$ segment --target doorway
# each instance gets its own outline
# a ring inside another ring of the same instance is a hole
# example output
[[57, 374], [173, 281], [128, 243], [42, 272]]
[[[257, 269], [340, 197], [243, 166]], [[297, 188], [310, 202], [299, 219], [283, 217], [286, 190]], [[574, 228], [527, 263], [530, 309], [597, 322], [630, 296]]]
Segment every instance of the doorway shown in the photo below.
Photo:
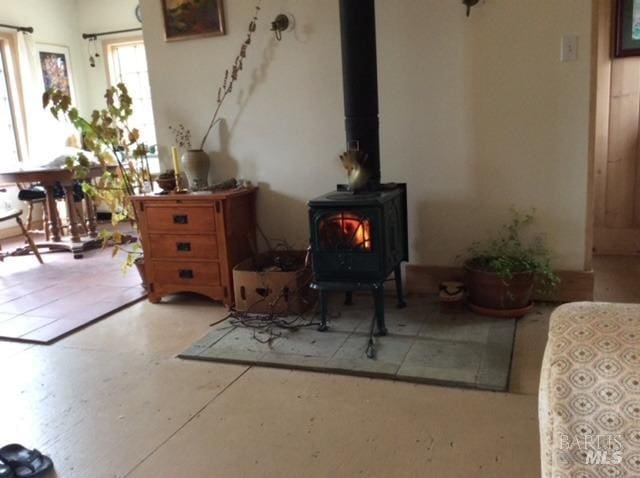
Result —
[[640, 57], [614, 58], [612, 54], [612, 29], [616, 0], [593, 0], [593, 41], [592, 134], [591, 203], [589, 220], [592, 225], [591, 241], [587, 261], [593, 268], [595, 275], [595, 300], [640, 302]]

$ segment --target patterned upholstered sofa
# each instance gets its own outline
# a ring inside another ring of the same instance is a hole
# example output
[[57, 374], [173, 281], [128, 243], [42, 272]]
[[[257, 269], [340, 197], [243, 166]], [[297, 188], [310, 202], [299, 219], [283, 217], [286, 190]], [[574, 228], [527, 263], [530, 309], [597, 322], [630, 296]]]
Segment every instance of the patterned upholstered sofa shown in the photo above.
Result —
[[542, 465], [542, 476], [546, 478], [579, 478], [640, 477], [640, 304], [584, 303], [563, 304], [553, 312], [550, 321], [549, 338], [544, 355], [539, 394], [539, 410]]

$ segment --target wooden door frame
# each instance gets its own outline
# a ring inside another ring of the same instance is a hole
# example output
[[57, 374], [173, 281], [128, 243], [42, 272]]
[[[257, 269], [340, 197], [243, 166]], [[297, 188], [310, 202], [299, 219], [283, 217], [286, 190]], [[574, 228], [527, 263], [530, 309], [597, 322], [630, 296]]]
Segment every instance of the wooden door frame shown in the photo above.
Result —
[[606, 193], [599, 188], [605, 181], [596, 182], [596, 174], [605, 174], [606, 168], [598, 170], [599, 165], [606, 165], [608, 154], [609, 113], [612, 62], [611, 53], [611, 43], [612, 37], [611, 24], [614, 7], [614, 0], [592, 0], [592, 9], [590, 73], [589, 139], [588, 156], [586, 238], [584, 266], [584, 270], [592, 270], [596, 217], [597, 213], [604, 214], [604, 211], [598, 212], [595, 207], [603, 206], [604, 201], [597, 202], [597, 197]]
[[[608, 227], [606, 202], [608, 178], [608, 165], [610, 150], [610, 122], [614, 119], [611, 115], [612, 91], [615, 74], [614, 70], [618, 65], [613, 62], [624, 59], [613, 59], [613, 19], [616, 7], [616, 0], [592, 0], [592, 31], [590, 73], [590, 87], [588, 169], [586, 234], [584, 266], [585, 270], [591, 270], [595, 245], [603, 254], [638, 254], [639, 250], [640, 231], [637, 226], [619, 227]], [[636, 197], [635, 207], [640, 206], [640, 201]], [[640, 181], [640, 169], [635, 174]], [[640, 149], [640, 135], [638, 135], [638, 146]]]

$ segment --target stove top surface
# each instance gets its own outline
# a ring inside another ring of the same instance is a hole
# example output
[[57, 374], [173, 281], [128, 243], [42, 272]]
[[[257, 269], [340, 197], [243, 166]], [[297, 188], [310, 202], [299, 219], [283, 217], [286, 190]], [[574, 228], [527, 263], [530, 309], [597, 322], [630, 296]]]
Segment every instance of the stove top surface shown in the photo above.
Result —
[[353, 205], [380, 204], [387, 202], [398, 195], [404, 193], [405, 189], [405, 184], [398, 184], [392, 183], [381, 185], [381, 189], [376, 191], [366, 191], [356, 192], [348, 191], [345, 186], [339, 185], [337, 190], [327, 193], [308, 202], [310, 206], [334, 206]]
[[354, 201], [365, 200], [369, 200], [380, 197], [381, 191], [366, 192], [356, 193], [349, 191], [336, 191], [325, 194], [323, 197], [327, 199], [334, 200], [344, 200], [349, 199]]

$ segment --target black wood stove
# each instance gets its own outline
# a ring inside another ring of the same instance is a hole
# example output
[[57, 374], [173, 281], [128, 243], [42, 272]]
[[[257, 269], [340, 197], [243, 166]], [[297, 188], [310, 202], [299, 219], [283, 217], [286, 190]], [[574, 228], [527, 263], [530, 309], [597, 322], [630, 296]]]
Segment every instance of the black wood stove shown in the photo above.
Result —
[[380, 175], [378, 100], [375, 17], [374, 0], [340, 0], [340, 10], [346, 137], [348, 145], [358, 145], [358, 150], [365, 154], [369, 180], [355, 192], [345, 185], [309, 202], [313, 280], [312, 287], [319, 290], [322, 321], [321, 330], [326, 330], [327, 296], [329, 291], [346, 291], [346, 305], [351, 303], [353, 290], [372, 290], [375, 304], [375, 319], [372, 323], [372, 333], [376, 323], [378, 335], [386, 335], [384, 316], [384, 282], [394, 272], [399, 308], [404, 306], [401, 279], [401, 261], [408, 261], [407, 208], [406, 184], [381, 184]]

